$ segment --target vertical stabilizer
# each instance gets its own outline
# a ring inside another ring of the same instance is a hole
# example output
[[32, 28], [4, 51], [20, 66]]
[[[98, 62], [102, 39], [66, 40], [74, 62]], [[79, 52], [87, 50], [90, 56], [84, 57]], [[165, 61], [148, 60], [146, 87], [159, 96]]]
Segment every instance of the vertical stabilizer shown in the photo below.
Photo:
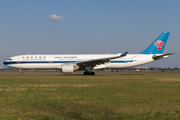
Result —
[[138, 54], [162, 54], [166, 44], [167, 40], [169, 36], [170, 32], [162, 32], [160, 36], [150, 45], [147, 49], [140, 53]]

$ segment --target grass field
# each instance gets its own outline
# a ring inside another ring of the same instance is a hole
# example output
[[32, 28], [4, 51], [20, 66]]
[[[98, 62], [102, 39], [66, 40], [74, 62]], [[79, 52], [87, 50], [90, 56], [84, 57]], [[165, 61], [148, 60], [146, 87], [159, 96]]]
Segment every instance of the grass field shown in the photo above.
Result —
[[0, 120], [7, 120], [9, 119], [14, 120], [64, 120], [68, 119], [72, 120], [81, 119], [87, 120], [122, 119], [171, 119], [180, 119], [180, 72], [109, 72], [96, 72], [96, 76], [85, 76], [78, 72], [70, 75], [62, 74], [59, 72], [33, 72], [25, 71], [23, 76], [19, 76], [18, 71], [0, 71]]

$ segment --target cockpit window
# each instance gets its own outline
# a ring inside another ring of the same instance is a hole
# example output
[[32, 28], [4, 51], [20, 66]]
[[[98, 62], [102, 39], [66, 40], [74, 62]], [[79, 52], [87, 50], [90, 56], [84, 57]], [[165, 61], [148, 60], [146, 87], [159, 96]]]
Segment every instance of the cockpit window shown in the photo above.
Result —
[[10, 60], [12, 61], [12, 59], [7, 59]]

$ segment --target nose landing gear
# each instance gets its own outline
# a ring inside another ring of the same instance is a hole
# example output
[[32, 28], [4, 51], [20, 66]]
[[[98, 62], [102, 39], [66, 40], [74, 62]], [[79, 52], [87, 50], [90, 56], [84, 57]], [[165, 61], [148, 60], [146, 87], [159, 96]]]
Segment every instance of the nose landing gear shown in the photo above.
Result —
[[19, 70], [19, 74], [22, 75], [23, 75], [23, 72], [20, 68]]

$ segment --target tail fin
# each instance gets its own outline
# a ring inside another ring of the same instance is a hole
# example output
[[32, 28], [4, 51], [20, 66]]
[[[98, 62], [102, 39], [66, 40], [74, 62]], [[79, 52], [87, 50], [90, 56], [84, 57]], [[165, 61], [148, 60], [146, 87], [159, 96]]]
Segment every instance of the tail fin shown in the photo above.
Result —
[[138, 54], [162, 54], [163, 51], [165, 47], [167, 40], [169, 36], [170, 32], [162, 32], [160, 36], [150, 45], [147, 49], [140, 53]]

